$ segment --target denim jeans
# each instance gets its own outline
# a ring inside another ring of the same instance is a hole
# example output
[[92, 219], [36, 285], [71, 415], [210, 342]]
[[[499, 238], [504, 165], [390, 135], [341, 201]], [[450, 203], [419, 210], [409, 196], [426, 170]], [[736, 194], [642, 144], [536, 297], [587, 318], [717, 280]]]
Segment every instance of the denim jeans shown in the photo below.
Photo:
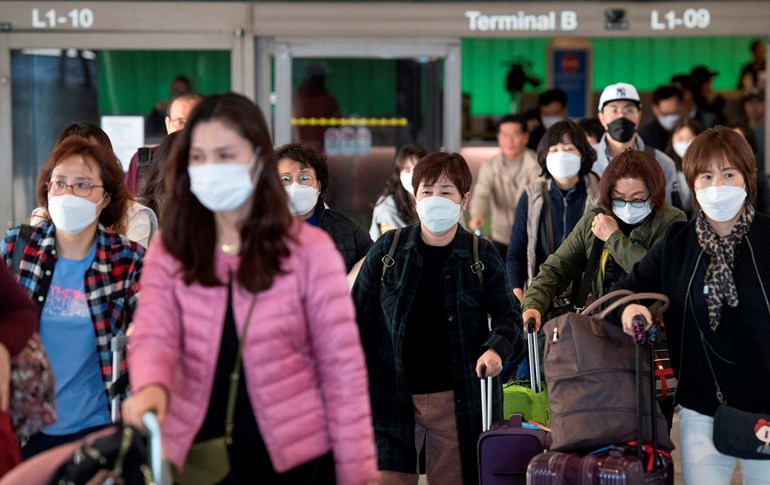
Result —
[[713, 428], [714, 418], [680, 406], [679, 422], [680, 428], [680, 443], [682, 462], [682, 469], [685, 485], [729, 485], [737, 462], [739, 462], [744, 485], [770, 484], [770, 460], [750, 460], [740, 459], [720, 453], [715, 447], [713, 441]]

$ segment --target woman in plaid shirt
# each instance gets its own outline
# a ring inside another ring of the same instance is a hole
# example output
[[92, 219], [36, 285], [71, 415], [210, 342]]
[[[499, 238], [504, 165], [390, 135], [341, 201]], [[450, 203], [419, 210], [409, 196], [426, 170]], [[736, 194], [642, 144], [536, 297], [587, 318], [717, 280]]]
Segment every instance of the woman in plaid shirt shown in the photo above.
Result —
[[[112, 379], [110, 341], [116, 333], [123, 332], [131, 322], [138, 294], [143, 248], [107, 228], [123, 217], [129, 197], [120, 167], [112, 151], [78, 138], [72, 138], [57, 146], [41, 171], [37, 184], [38, 201], [52, 218], [34, 226], [21, 255], [17, 278], [38, 307], [40, 314], [39, 332], [54, 372], [57, 421], [31, 437], [22, 450], [23, 457], [27, 458], [42, 451], [77, 439], [110, 423], [107, 388]], [[11, 267], [20, 231], [17, 227], [8, 231], [0, 251]]]

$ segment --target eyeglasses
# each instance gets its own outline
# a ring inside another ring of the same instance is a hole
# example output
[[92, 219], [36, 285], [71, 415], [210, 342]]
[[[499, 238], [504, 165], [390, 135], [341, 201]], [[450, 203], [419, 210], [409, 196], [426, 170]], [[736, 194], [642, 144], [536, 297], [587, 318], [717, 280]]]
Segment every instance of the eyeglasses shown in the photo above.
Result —
[[650, 199], [650, 197], [645, 198], [647, 199], [642, 200], [638, 200], [628, 201], [620, 199], [613, 199], [612, 202], [613, 207], [620, 208], [625, 207], [628, 203], [634, 208], [643, 208]]
[[311, 187], [316, 179], [310, 175], [306, 174], [300, 174], [299, 176], [293, 177], [289, 175], [280, 175], [280, 179], [283, 186], [286, 187], [291, 186], [294, 180], [301, 186], [306, 187]]
[[179, 118], [171, 119], [169, 116], [169, 120], [172, 127], [177, 130], [180, 130], [184, 128], [186, 124], [187, 120], [186, 118]]
[[616, 115], [620, 113], [623, 115], [633, 115], [638, 114], [640, 110], [636, 106], [632, 105], [625, 106], [621, 109], [616, 106], [612, 105], [613, 106], [607, 106], [602, 110], [607, 114]]
[[60, 180], [55, 181], [49, 181], [47, 184], [48, 193], [55, 196], [66, 194], [67, 188], [72, 188], [72, 193], [76, 196], [85, 198], [91, 195], [93, 188], [103, 188], [103, 185], [97, 185], [86, 182], [79, 182], [72, 185]]

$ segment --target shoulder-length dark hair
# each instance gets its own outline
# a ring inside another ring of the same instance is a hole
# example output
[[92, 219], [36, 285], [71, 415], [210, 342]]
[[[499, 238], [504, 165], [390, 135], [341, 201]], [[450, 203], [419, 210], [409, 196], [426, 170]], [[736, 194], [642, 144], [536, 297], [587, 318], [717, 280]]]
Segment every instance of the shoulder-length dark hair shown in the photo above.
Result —
[[418, 221], [418, 217], [416, 211], [413, 197], [403, 186], [401, 182], [400, 175], [407, 161], [411, 158], [415, 158], [415, 163], [424, 157], [428, 154], [427, 150], [422, 146], [417, 144], [408, 144], [401, 147], [397, 153], [394, 162], [394, 169], [386, 183], [382, 196], [393, 196], [398, 213], [402, 220], [407, 223], [413, 223]]
[[547, 168], [546, 158], [550, 147], [563, 142], [568, 141], [576, 147], [581, 155], [581, 165], [578, 175], [582, 177], [590, 172], [594, 163], [597, 158], [596, 152], [589, 143], [585, 132], [578, 124], [570, 120], [566, 120], [555, 123], [545, 133], [538, 144], [537, 151], [537, 158], [542, 170], [542, 176], [548, 178], [552, 177]]
[[55, 147], [46, 164], [41, 168], [37, 182], [36, 191], [38, 204], [48, 210], [48, 183], [51, 179], [54, 168], [65, 159], [78, 155], [82, 157], [87, 164], [94, 166], [98, 169], [102, 182], [104, 193], [109, 195], [110, 200], [99, 216], [99, 222], [106, 227], [111, 227], [117, 232], [122, 232], [114, 227], [123, 221], [125, 212], [131, 198], [124, 182], [124, 175], [119, 161], [113, 151], [101, 145], [92, 143], [85, 139], [75, 136], [71, 136], [66, 138]]
[[151, 209], [156, 215], [159, 222], [162, 221], [162, 213], [166, 198], [166, 193], [164, 179], [168, 164], [168, 161], [171, 155], [174, 141], [180, 136], [181, 131], [176, 131], [167, 135], [160, 144], [153, 157], [140, 185], [142, 189], [137, 199], [143, 204]]
[[458, 153], [434, 152], [422, 158], [415, 166], [412, 181], [415, 194], [418, 193], [419, 184], [432, 185], [444, 174], [456, 187], [463, 198], [470, 189], [472, 182], [472, 175], [465, 159]]
[[218, 121], [235, 131], [252, 144], [255, 151], [259, 149], [262, 168], [252, 199], [250, 212], [241, 229], [242, 248], [240, 265], [237, 274], [238, 283], [252, 292], [271, 288], [275, 275], [283, 273], [280, 262], [291, 254], [287, 244], [288, 231], [292, 221], [284, 190], [280, 183], [268, 128], [261, 111], [253, 102], [238, 94], [230, 93], [207, 97], [194, 108], [183, 131], [174, 144], [166, 176], [166, 192], [168, 196], [162, 223], [162, 240], [168, 252], [180, 261], [185, 284], [199, 283], [204, 286], [214, 286], [222, 284], [216, 276], [215, 265], [216, 226], [213, 212], [204, 207], [191, 192], [188, 169], [192, 135], [199, 123]]
[[600, 180], [600, 204], [607, 210], [611, 210], [612, 193], [618, 180], [625, 178], [631, 178], [638, 179], [644, 182], [650, 194], [650, 203], [653, 211], [661, 211], [665, 205], [665, 197], [666, 183], [664, 174], [658, 162], [650, 155], [642, 151], [627, 149], [613, 159], [605, 170]]
[[747, 140], [733, 129], [725, 127], [717, 127], [706, 130], [694, 139], [685, 154], [682, 165], [686, 181], [690, 189], [694, 191], [694, 182], [698, 175], [710, 169], [714, 161], [728, 162], [742, 174], [746, 184], [747, 200], [752, 203], [755, 201], [757, 190], [757, 172], [755, 156]]

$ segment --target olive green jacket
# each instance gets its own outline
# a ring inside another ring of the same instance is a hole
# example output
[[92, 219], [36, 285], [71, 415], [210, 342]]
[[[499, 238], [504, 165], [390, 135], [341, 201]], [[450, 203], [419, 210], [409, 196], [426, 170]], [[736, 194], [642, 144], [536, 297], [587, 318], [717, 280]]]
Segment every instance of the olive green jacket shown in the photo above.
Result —
[[[540, 266], [538, 273], [525, 293], [522, 302], [522, 310], [537, 309], [542, 316], [550, 306], [554, 297], [562, 294], [571, 282], [585, 270], [595, 237], [591, 230], [591, 223], [596, 215], [596, 211], [589, 211], [580, 220], [558, 249]], [[653, 216], [631, 231], [630, 236], [626, 236], [619, 230], [614, 232], [605, 243], [604, 248], [612, 258], [625, 272], [630, 273], [634, 265], [642, 259], [653, 245], [664, 238], [668, 228], [673, 222], [686, 221], [686, 215], [680, 210], [667, 204], [662, 211], [655, 212]], [[596, 299], [603, 294], [603, 272], [597, 267], [590, 294]]]

